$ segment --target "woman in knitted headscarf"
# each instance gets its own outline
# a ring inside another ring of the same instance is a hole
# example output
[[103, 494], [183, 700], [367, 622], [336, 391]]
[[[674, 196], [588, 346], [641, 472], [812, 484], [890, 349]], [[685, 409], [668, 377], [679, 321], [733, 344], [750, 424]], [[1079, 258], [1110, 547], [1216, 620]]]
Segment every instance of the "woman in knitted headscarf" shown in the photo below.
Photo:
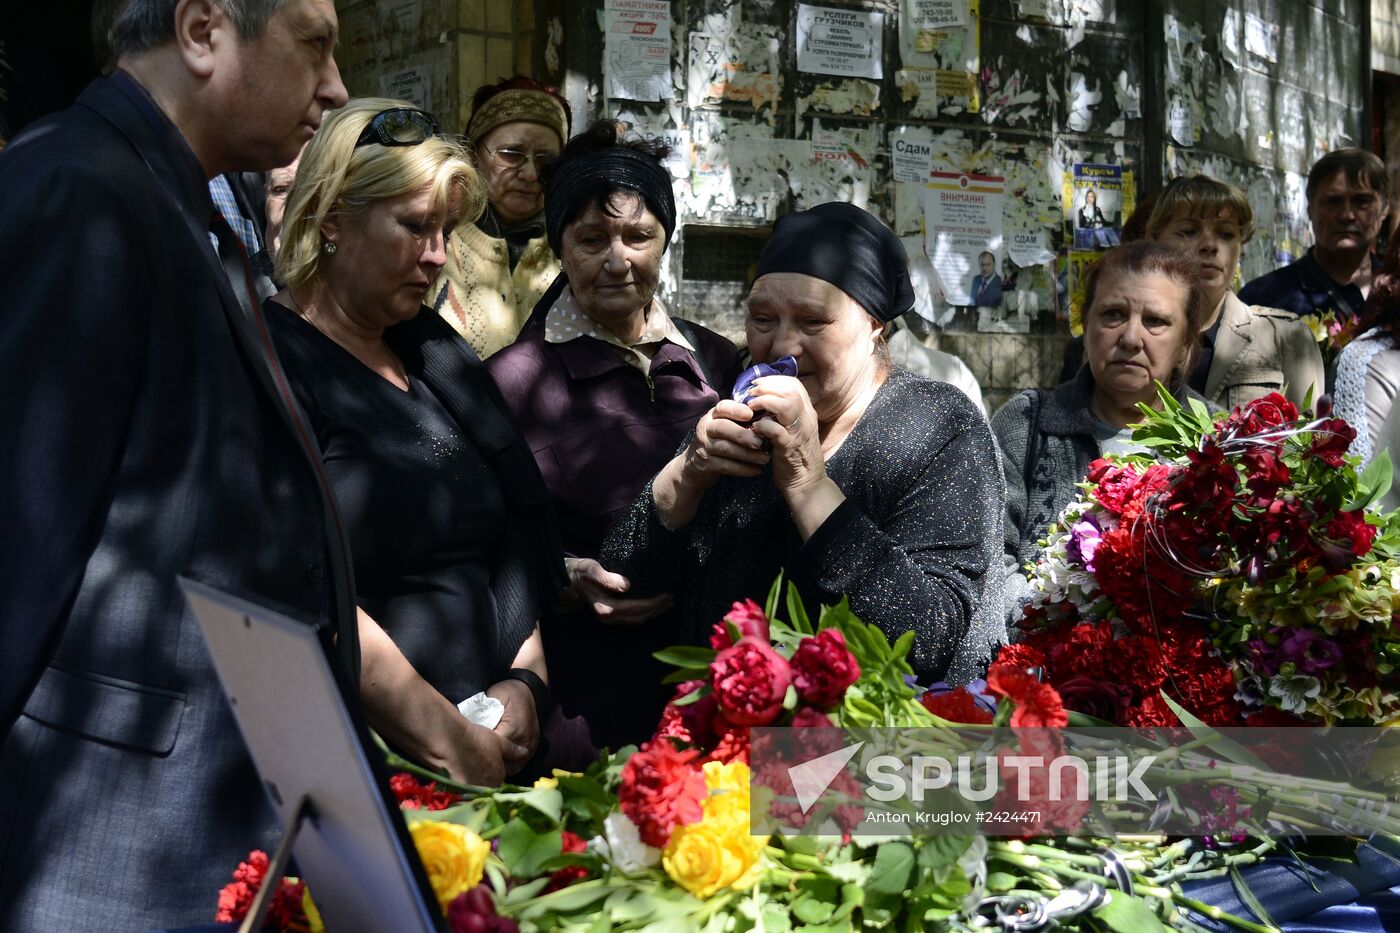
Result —
[[544, 232], [542, 175], [551, 162], [557, 158], [569, 136], [570, 108], [552, 88], [519, 75], [498, 84], [482, 86], [474, 95], [472, 113], [464, 133], [488, 192], [488, 204], [476, 222], [460, 224], [449, 242], [448, 262], [431, 293], [437, 311], [470, 343], [482, 360], [513, 341], [532, 309], [559, 272], [559, 263], [550, 249]]
[[665, 465], [614, 529], [603, 548], [602, 564], [632, 578], [634, 592], [671, 591], [678, 607], [678, 638], [703, 645], [735, 599], [761, 598], [780, 569], [798, 586], [810, 610], [848, 595], [854, 612], [893, 639], [912, 630], [911, 664], [922, 678], [963, 683], [980, 676], [1005, 631], [1001, 607], [1000, 558], [1004, 493], [993, 438], [985, 420], [965, 394], [951, 386], [890, 366], [883, 343], [888, 326], [915, 303], [904, 248], [890, 228], [852, 204], [833, 202], [780, 218], [760, 259], [747, 310], [748, 347], [756, 362], [773, 366], [741, 384], [700, 419], [685, 448]]

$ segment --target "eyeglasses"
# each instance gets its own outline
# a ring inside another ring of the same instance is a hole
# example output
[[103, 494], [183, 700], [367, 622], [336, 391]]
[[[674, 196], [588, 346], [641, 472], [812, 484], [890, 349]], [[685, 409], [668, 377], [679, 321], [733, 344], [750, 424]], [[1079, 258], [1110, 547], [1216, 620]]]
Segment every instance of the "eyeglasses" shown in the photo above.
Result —
[[433, 136], [442, 136], [441, 128], [433, 114], [414, 108], [392, 108], [378, 113], [374, 116], [356, 141], [355, 148], [371, 143], [376, 143], [385, 147], [418, 145]]
[[558, 153], [546, 152], [540, 152], [529, 154], [523, 151], [508, 148], [486, 149], [499, 167], [516, 170], [523, 168], [529, 161], [534, 163], [537, 174], [545, 172], [558, 157]]

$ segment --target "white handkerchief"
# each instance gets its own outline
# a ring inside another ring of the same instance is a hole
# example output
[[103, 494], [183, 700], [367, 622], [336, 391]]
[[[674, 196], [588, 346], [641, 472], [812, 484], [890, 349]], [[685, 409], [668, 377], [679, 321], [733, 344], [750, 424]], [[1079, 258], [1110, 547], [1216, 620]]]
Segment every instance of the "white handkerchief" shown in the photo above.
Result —
[[457, 707], [462, 714], [474, 723], [489, 729], [494, 729], [502, 719], [504, 711], [504, 705], [500, 700], [489, 696], [484, 692], [480, 692], [459, 703]]

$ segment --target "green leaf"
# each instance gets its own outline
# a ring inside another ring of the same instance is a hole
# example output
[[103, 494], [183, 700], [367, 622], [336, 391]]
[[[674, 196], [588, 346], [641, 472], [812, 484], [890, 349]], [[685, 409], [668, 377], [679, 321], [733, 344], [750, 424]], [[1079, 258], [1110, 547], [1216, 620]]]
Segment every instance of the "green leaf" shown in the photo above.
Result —
[[764, 610], [765, 616], [770, 620], [774, 618], [782, 590], [783, 575], [780, 571], [772, 585], [766, 598]]
[[1157, 915], [1144, 900], [1115, 891], [1110, 894], [1110, 900], [1091, 915], [1102, 922], [1111, 930], [1121, 933], [1166, 933], [1166, 929]]
[[892, 842], [881, 845], [877, 850], [872, 876], [867, 886], [868, 894], [901, 895], [909, 886], [910, 878], [916, 862], [914, 850], [910, 844], [903, 842]]
[[1187, 729], [1196, 737], [1206, 741], [1206, 746], [1216, 752], [1222, 757], [1237, 764], [1246, 765], [1265, 772], [1271, 771], [1270, 767], [1251, 752], [1232, 739], [1227, 738], [1192, 714], [1169, 696], [1162, 689], [1161, 696]]
[[1251, 889], [1237, 866], [1230, 866], [1230, 877], [1234, 888], [1244, 906], [1249, 909], [1260, 922], [1269, 927], [1277, 927], [1278, 925], [1273, 919], [1270, 914]]
[[671, 705], [679, 707], [689, 705], [698, 701], [712, 692], [708, 686], [703, 686], [677, 699], [671, 700]]
[[706, 668], [715, 659], [717, 652], [712, 648], [697, 646], [673, 646], [653, 653], [653, 657], [664, 663], [685, 668]]
[[968, 836], [937, 836], [928, 838], [920, 848], [917, 859], [919, 868], [926, 873], [954, 863], [972, 845], [972, 838]]
[[766, 933], [789, 933], [792, 929], [791, 921], [781, 905], [770, 902], [763, 905], [760, 915], [758, 929]]
[[791, 904], [791, 913], [794, 918], [805, 924], [819, 924], [824, 923], [831, 919], [836, 909], [836, 904], [820, 901], [810, 896], [801, 896]]
[[1342, 507], [1344, 511], [1352, 511], [1365, 507], [1378, 500], [1389, 491], [1393, 477], [1393, 467], [1388, 451], [1383, 450], [1370, 461], [1361, 473], [1358, 482], [1359, 488], [1357, 496], [1345, 503]]
[[505, 825], [500, 833], [497, 854], [510, 869], [512, 876], [518, 878], [529, 878], [539, 873], [543, 864], [550, 859], [560, 855], [562, 851], [561, 832], [556, 829], [537, 833], [521, 820], [513, 820]]
[[583, 775], [560, 774], [557, 778], [559, 788], [575, 795], [584, 797], [589, 800], [611, 806], [612, 797], [598, 781], [590, 777]]
[[788, 615], [788, 620], [794, 630], [805, 635], [814, 634], [812, 624], [798, 589], [794, 583], [788, 582], [786, 594], [786, 607]]
[[548, 817], [557, 824], [560, 820], [562, 813], [562, 796], [557, 788], [539, 787], [520, 792], [502, 792], [494, 795], [495, 800], [502, 802], [516, 802], [532, 808]]

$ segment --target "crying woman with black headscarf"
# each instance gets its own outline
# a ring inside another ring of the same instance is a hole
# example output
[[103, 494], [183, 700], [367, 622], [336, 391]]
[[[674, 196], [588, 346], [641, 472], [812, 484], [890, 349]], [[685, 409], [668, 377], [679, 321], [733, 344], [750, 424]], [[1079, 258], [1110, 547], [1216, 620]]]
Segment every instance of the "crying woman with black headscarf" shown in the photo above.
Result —
[[780, 219], [760, 259], [747, 310], [747, 344], [755, 362], [772, 364], [773, 371], [704, 414], [683, 450], [662, 468], [604, 543], [602, 563], [631, 579], [634, 593], [669, 592], [677, 602], [678, 639], [702, 645], [735, 599], [763, 596], [780, 570], [797, 584], [810, 611], [848, 595], [855, 614], [883, 629], [891, 641], [910, 629], [916, 634], [910, 660], [920, 678], [961, 684], [980, 676], [1004, 635], [1000, 582], [1004, 490], [993, 437], [976, 407], [956, 388], [890, 366], [883, 342], [888, 325], [910, 309], [914, 300], [903, 246], [878, 219], [848, 203], [828, 203]]

